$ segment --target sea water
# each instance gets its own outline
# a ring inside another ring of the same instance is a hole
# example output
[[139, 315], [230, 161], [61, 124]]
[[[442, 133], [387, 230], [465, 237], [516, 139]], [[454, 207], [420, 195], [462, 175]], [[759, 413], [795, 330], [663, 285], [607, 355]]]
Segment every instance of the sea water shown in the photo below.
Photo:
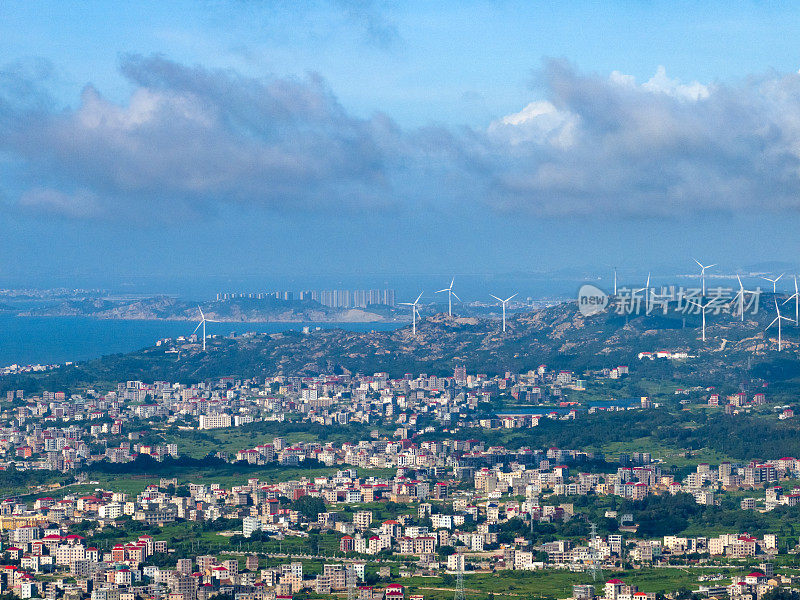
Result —
[[[0, 315], [0, 366], [39, 364], [61, 364], [68, 361], [76, 362], [100, 357], [105, 355], [130, 352], [153, 345], [159, 339], [191, 335], [197, 323], [186, 321], [151, 320], [110, 320], [81, 317], [21, 317]], [[402, 327], [404, 323], [258, 323], [225, 322], [207, 324], [207, 335], [227, 335], [233, 332], [239, 334], [250, 332], [272, 333], [290, 330], [300, 331], [304, 327], [338, 328], [353, 331], [388, 331]]]

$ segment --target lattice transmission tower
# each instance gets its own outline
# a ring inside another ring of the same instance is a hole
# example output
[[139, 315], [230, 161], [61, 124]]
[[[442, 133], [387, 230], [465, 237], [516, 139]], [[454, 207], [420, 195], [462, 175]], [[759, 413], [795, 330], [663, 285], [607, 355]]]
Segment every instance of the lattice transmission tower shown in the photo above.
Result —
[[590, 540], [591, 556], [590, 571], [592, 575], [593, 581], [597, 581], [598, 576], [602, 577], [601, 558], [597, 546], [597, 530], [596, 525], [592, 522], [590, 533]]
[[353, 565], [349, 565], [345, 567], [346, 569], [346, 573], [347, 595], [348, 600], [357, 600], [358, 594], [356, 584], [356, 576], [355, 569]]
[[466, 600], [465, 597], [463, 580], [464, 560], [464, 554], [458, 554], [459, 558], [457, 562], [456, 584], [456, 588], [454, 596], [454, 600]]

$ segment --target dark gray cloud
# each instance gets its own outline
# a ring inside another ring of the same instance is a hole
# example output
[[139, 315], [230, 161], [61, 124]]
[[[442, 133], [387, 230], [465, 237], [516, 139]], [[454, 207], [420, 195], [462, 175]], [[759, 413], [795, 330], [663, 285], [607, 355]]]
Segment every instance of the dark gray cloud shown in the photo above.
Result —
[[44, 212], [72, 218], [175, 218], [239, 204], [286, 212], [383, 211], [411, 206], [446, 211], [456, 207], [538, 216], [682, 216], [687, 214], [792, 211], [800, 209], [800, 76], [792, 74], [748, 78], [735, 85], [683, 83], [670, 79], [662, 68], [644, 84], [617, 72], [608, 77], [581, 74], [563, 62], [548, 62], [541, 75], [543, 96], [515, 113], [492, 122], [485, 130], [437, 126], [405, 131], [384, 114], [361, 120], [346, 112], [321, 77], [252, 79], [237, 73], [185, 66], [159, 57], [125, 57], [120, 68], [134, 89], [127, 103], [115, 103], [88, 85], [74, 108], [56, 110], [37, 77], [12, 68], [0, 72], [0, 152], [18, 166], [18, 181], [2, 192], [18, 210]]
[[669, 79], [661, 67], [651, 80], [639, 85], [630, 77], [615, 72], [608, 78], [577, 74], [567, 63], [550, 62], [542, 75], [548, 100], [530, 104], [521, 112], [493, 123], [488, 132], [496, 158], [489, 198], [493, 204], [506, 210], [546, 214], [677, 216], [687, 213], [792, 210], [800, 208], [800, 76], [794, 74], [747, 79], [736, 86], [685, 84]]
[[[312, 75], [302, 80], [279, 79], [259, 80], [243, 78], [232, 72], [221, 72], [183, 66], [159, 57], [127, 57], [121, 69], [136, 88], [126, 105], [112, 103], [91, 86], [84, 88], [77, 108], [63, 111], [22, 111], [5, 121], [0, 142], [2, 149], [24, 160], [37, 183], [36, 190], [22, 195], [21, 206], [51, 208], [59, 213], [81, 215], [116, 213], [121, 207], [127, 216], [145, 206], [171, 206], [173, 210], [202, 211], [220, 202], [257, 204], [276, 209], [318, 209], [385, 205], [391, 200], [386, 181], [384, 152], [371, 122], [350, 117], [319, 78]], [[69, 211], [70, 197], [75, 199], [81, 209]]]

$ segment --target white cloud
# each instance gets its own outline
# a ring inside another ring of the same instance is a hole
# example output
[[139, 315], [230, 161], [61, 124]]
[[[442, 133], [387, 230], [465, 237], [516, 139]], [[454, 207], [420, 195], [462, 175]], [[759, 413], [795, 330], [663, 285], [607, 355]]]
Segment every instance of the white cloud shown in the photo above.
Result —
[[689, 101], [695, 101], [707, 98], [711, 92], [711, 88], [696, 81], [687, 84], [681, 83], [680, 79], [674, 79], [667, 76], [665, 67], [660, 65], [653, 76], [647, 81], [639, 86], [634, 76], [622, 73], [618, 71], [612, 71], [609, 77], [609, 82], [633, 91], [637, 90], [663, 94], [676, 98]]
[[514, 145], [527, 142], [532, 142], [542, 144], [546, 143], [555, 146], [565, 148], [572, 145], [575, 128], [577, 124], [577, 117], [568, 111], [560, 111], [551, 103], [547, 101], [536, 101], [529, 104], [519, 112], [504, 117], [491, 123], [488, 129], [489, 135], [494, 138], [504, 137], [508, 142]]
[[[667, 215], [678, 216], [704, 211], [722, 212], [800, 210], [800, 77], [794, 73], [781, 77], [749, 78], [736, 86], [706, 85], [696, 82], [686, 84], [668, 77], [662, 66], [648, 82], [638, 85], [633, 77], [615, 71], [607, 78], [578, 74], [567, 63], [549, 62], [545, 71], [547, 97], [489, 125], [492, 159], [489, 201], [504, 210], [550, 215], [565, 214]], [[552, 136], [568, 129], [569, 144], [553, 144]]]
[[[123, 64], [123, 71], [135, 87], [127, 103], [115, 103], [87, 85], [75, 110], [12, 114], [4, 131], [0, 130], [0, 148], [19, 158], [48, 188], [60, 189], [61, 182], [94, 195], [95, 203], [124, 218], [140, 214], [146, 207], [172, 207], [166, 211], [155, 210], [155, 216], [169, 216], [172, 212], [193, 213], [221, 203], [249, 203], [280, 210], [323, 210], [385, 205], [389, 196], [385, 192], [384, 151], [370, 121], [349, 117], [320, 79], [311, 75], [305, 80], [243, 78], [235, 73], [191, 68], [159, 58], [130, 57]], [[36, 191], [22, 197], [20, 206], [46, 208], [65, 215], [71, 202], [75, 204], [75, 215], [90, 214], [88, 196]]]
[[735, 85], [687, 83], [668, 77], [662, 66], [645, 84], [616, 71], [607, 77], [580, 74], [565, 62], [548, 62], [543, 71], [544, 93], [514, 113], [494, 121], [485, 129], [430, 127], [405, 131], [384, 114], [365, 119], [349, 115], [318, 75], [301, 79], [250, 79], [235, 73], [192, 68], [160, 58], [127, 58], [121, 68], [134, 88], [127, 102], [115, 103], [90, 86], [84, 90], [77, 108], [64, 110], [34, 100], [22, 106], [2, 99], [22, 88], [24, 99], [35, 96], [18, 76], [6, 90], [0, 78], [0, 151], [25, 169], [14, 188], [34, 179], [38, 186], [16, 198], [17, 207], [77, 218], [164, 219], [239, 204], [300, 213], [356, 214], [403, 207], [441, 209], [467, 205], [519, 214], [555, 216], [680, 216], [701, 212], [800, 211], [800, 75], [750, 77]]
[[642, 88], [654, 92], [663, 93], [681, 99], [695, 101], [708, 98], [711, 92], [709, 87], [694, 81], [688, 84], [683, 84], [677, 79], [671, 79], [666, 74], [666, 70], [664, 66], [659, 66], [653, 77], [642, 85]]

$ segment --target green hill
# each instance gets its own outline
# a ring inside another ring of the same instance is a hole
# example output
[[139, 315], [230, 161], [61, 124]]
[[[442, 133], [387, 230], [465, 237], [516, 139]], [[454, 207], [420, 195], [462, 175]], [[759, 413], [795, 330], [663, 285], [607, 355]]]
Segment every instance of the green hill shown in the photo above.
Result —
[[[364, 373], [385, 372], [398, 377], [405, 373], [452, 374], [454, 366], [464, 364], [469, 371], [491, 374], [526, 371], [544, 363], [552, 369], [584, 370], [638, 364], [641, 371], [655, 377], [668, 377], [693, 382], [734, 382], [753, 375], [775, 381], [788, 381], [800, 375], [797, 358], [799, 330], [793, 323], [783, 322], [784, 352], [778, 353], [774, 330], [764, 331], [774, 315], [766, 311], [747, 316], [744, 322], [729, 314], [707, 315], [707, 342], [700, 340], [700, 316], [672, 312], [660, 315], [626, 317], [607, 312], [589, 317], [583, 316], [572, 302], [509, 317], [507, 334], [501, 333], [498, 320], [449, 317], [442, 313], [421, 319], [414, 337], [409, 327], [387, 332], [355, 332], [329, 328], [306, 334], [290, 332], [209, 339], [205, 353], [199, 343], [184, 342], [152, 347], [128, 354], [108, 356], [43, 374], [0, 379], [0, 389], [51, 389], [135, 379], [146, 381], [164, 380], [189, 382], [226, 376], [242, 378], [280, 374], [291, 375], [356, 372]], [[690, 356], [685, 360], [638, 361], [637, 354], [659, 350], [684, 351]]]

